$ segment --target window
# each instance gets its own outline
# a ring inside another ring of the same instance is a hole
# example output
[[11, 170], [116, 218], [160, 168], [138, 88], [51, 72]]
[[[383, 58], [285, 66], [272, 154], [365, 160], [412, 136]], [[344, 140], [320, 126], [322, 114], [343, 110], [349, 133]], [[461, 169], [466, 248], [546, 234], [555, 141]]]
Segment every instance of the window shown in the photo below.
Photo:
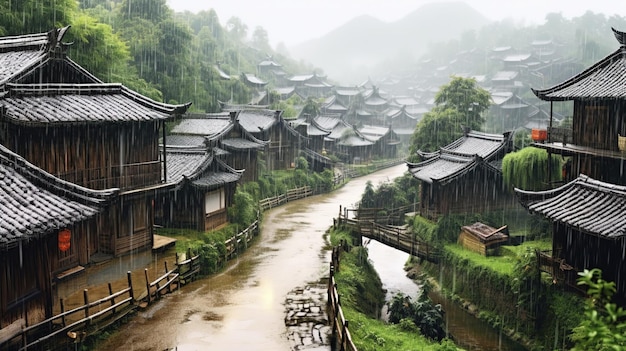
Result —
[[219, 189], [205, 194], [205, 213], [208, 214], [219, 210], [225, 208], [225, 198], [223, 189]]

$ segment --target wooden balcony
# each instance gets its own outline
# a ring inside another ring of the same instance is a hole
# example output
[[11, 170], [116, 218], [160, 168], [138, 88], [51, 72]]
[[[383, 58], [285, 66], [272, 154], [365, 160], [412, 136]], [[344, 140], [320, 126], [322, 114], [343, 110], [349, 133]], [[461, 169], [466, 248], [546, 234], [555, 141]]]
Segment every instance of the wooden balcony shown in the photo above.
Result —
[[78, 170], [59, 174], [56, 175], [65, 180], [89, 188], [96, 189], [118, 188], [125, 190], [140, 188], [160, 184], [162, 180], [161, 175], [161, 160], [113, 166], [108, 167]]

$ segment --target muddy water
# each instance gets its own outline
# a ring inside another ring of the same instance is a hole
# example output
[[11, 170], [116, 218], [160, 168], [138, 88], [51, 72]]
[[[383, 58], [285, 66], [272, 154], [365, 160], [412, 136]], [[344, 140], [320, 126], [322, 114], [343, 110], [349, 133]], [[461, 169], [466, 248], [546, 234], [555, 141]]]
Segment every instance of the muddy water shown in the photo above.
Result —
[[99, 345], [96, 350], [217, 350], [291, 350], [286, 336], [284, 321], [285, 314], [283, 302], [288, 292], [295, 287], [318, 280], [327, 274], [329, 258], [324, 234], [338, 214], [340, 205], [351, 207], [360, 199], [368, 179], [375, 185], [392, 179], [402, 174], [406, 169], [406, 165], [400, 165], [363, 177], [352, 180], [340, 189], [330, 194], [316, 196], [294, 202], [266, 212], [260, 236], [251, 248], [235, 260], [231, 261], [223, 273], [194, 282], [161, 300], [146, 311], [140, 312], [114, 334]]

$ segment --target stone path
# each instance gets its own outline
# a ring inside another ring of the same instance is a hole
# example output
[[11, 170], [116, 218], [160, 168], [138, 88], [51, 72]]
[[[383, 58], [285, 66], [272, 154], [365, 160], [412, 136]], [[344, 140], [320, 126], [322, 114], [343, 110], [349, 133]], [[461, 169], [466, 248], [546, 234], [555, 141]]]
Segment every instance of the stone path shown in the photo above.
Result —
[[328, 318], [326, 311], [327, 297], [327, 288], [325, 284], [317, 284], [293, 289], [286, 297], [285, 306], [286, 313], [285, 320], [285, 324], [287, 328], [287, 336], [291, 345], [291, 350], [297, 351], [302, 350], [313, 351], [330, 350], [330, 337], [331, 329], [329, 325]]

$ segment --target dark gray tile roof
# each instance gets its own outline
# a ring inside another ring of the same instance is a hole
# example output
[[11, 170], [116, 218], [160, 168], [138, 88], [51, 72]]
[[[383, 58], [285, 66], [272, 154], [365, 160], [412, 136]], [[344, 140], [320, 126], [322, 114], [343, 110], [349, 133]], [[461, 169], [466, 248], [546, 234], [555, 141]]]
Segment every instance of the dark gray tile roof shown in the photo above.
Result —
[[17, 73], [21, 72], [26, 68], [35, 64], [46, 54], [41, 50], [29, 50], [25, 51], [20, 51], [0, 52], [0, 82], [5, 82], [11, 79]]
[[[539, 90], [532, 89], [536, 96], [544, 100], [553, 101], [579, 99], [594, 99], [601, 98], [605, 99], [626, 98], [626, 47], [622, 45], [617, 50], [587, 69], [567, 80], [550, 88]], [[617, 37], [620, 32], [614, 31]]]
[[214, 137], [222, 135], [233, 128], [233, 122], [228, 114], [217, 116], [208, 116], [204, 118], [183, 118], [177, 125], [172, 128], [171, 133], [176, 134], [199, 135], [204, 136], [210, 139]]
[[64, 124], [144, 121], [169, 119], [172, 115], [185, 113], [190, 104], [180, 105], [172, 105], [159, 103], [130, 90], [119, 84], [103, 84], [45, 84], [41, 85], [19, 84], [7, 84], [8, 90], [0, 99], [0, 105], [6, 107], [5, 118], [19, 124]]
[[192, 182], [195, 187], [207, 189], [214, 188], [227, 184], [231, 183], [236, 182], [241, 178], [241, 174], [237, 173], [225, 172], [212, 172]]
[[57, 178], [36, 167], [17, 155], [0, 145], [0, 249], [4, 250], [18, 244], [19, 241], [37, 239], [53, 233], [60, 229], [71, 226], [95, 215], [110, 201], [119, 193], [119, 189], [93, 190], [84, 188]]
[[166, 154], [167, 170], [167, 182], [179, 184], [185, 177], [192, 178], [206, 169], [212, 161], [212, 157], [210, 153], [203, 151], [177, 150], [168, 149]]
[[428, 159], [422, 162], [408, 164], [409, 171], [417, 179], [430, 183], [436, 182], [443, 184], [449, 182], [481, 165], [487, 162], [493, 162], [498, 155], [504, 156], [499, 152], [506, 148], [511, 134], [504, 135], [483, 133], [474, 131], [470, 131], [465, 135], [443, 148], [439, 151], [428, 155]]
[[541, 215], [553, 221], [567, 225], [588, 234], [595, 235], [609, 239], [617, 239], [626, 236], [626, 187], [598, 181], [581, 174], [578, 178], [556, 189], [545, 191], [534, 192], [515, 189], [516, 194], [522, 205], [530, 211]]
[[245, 170], [235, 170], [219, 159], [214, 159], [212, 171], [203, 174], [198, 178], [193, 180], [191, 183], [195, 188], [206, 190], [217, 188], [226, 184], [237, 182], [241, 177], [244, 171]]
[[187, 135], [171, 134], [166, 137], [166, 142], [168, 147], [172, 146], [175, 147], [179, 146], [182, 147], [205, 147], [205, 137], [203, 136]]
[[274, 110], [264, 109], [242, 109], [239, 113], [237, 118], [241, 126], [247, 131], [251, 133], [258, 133], [262, 131], [270, 128], [278, 122], [278, 112]]
[[241, 138], [229, 138], [227, 139], [223, 139], [221, 142], [222, 147], [226, 149], [235, 150], [263, 149], [266, 144]]

